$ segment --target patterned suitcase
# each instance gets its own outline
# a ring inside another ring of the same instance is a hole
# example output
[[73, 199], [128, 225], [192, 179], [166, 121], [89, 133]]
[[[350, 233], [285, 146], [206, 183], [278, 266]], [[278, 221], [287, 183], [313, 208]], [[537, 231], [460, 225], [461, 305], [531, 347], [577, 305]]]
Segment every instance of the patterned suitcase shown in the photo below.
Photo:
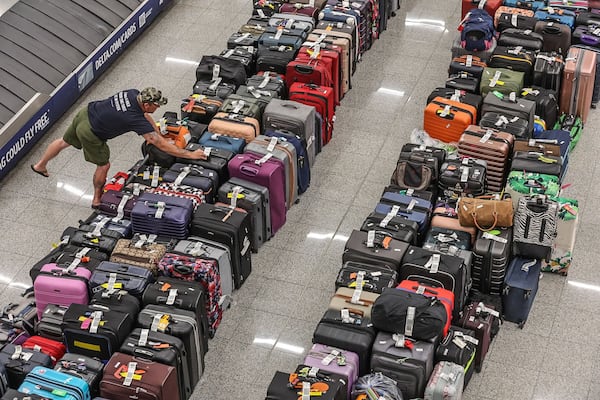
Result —
[[567, 275], [572, 263], [573, 252], [575, 247], [576, 234], [579, 222], [579, 202], [574, 199], [559, 197], [552, 197], [557, 202], [559, 209], [558, 213], [557, 234], [553, 244], [549, 262], [542, 259], [542, 271], [547, 272], [553, 272], [563, 275]]
[[507, 179], [507, 183], [504, 191], [511, 196], [513, 202], [513, 206], [516, 210], [520, 197], [532, 194], [545, 194], [551, 197], [556, 197], [560, 194], [561, 188], [560, 181], [558, 177], [554, 175], [541, 174], [529, 172], [517, 171], [510, 171]]
[[321, 344], [315, 343], [308, 352], [303, 362], [304, 365], [317, 368], [321, 370], [330, 372], [341, 375], [346, 377], [347, 389], [347, 398], [350, 399], [353, 386], [358, 379], [359, 363], [359, 358], [357, 354], [353, 352]]
[[558, 213], [558, 202], [547, 198], [543, 195], [522, 196], [515, 211], [514, 224], [514, 232], [513, 243], [515, 255], [526, 257], [542, 259], [549, 259], [554, 241], [557, 233]]
[[487, 162], [486, 179], [486, 186], [489, 191], [497, 192], [501, 192], [504, 187], [512, 146], [514, 140], [514, 136], [508, 133], [490, 129], [487, 129], [472, 125], [468, 127], [459, 139], [458, 148], [458, 154], [463, 157], [473, 157]]
[[456, 101], [445, 99], [441, 97], [436, 97], [433, 101], [428, 104], [425, 110], [424, 117], [424, 130], [432, 137], [448, 143], [457, 142], [464, 130], [470, 125], [475, 124], [477, 117], [477, 110], [475, 107]]

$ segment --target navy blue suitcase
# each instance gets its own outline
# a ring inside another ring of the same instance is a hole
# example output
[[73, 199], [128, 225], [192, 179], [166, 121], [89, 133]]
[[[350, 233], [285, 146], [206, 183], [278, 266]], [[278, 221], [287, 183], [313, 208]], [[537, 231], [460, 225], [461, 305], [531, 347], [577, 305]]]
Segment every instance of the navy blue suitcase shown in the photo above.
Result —
[[102, 261], [94, 271], [89, 281], [90, 287], [93, 293], [101, 292], [101, 291], [113, 289], [118, 290], [125, 290], [131, 295], [140, 298], [147, 285], [154, 282], [154, 276], [150, 270], [146, 268], [111, 262], [107, 261]]
[[396, 215], [406, 218], [419, 224], [419, 232], [423, 232], [426, 230], [432, 210], [432, 204], [427, 200], [398, 193], [390, 192], [385, 192], [382, 196], [379, 204], [375, 207], [375, 212], [386, 215], [391, 212], [395, 205], [397, 210]]
[[194, 208], [192, 201], [188, 199], [181, 198], [151, 193], [143, 193], [138, 199], [138, 201], [132, 210], [131, 218], [134, 232], [139, 233], [152, 234], [174, 238], [183, 239], [189, 237], [189, 228]]
[[293, 145], [296, 150], [297, 159], [298, 193], [304, 193], [309, 187], [311, 178], [310, 171], [310, 167], [308, 155], [306, 148], [306, 144], [297, 136], [289, 132], [267, 130], [264, 134], [265, 136], [282, 138]]
[[244, 139], [237, 138], [224, 135], [220, 134], [216, 134], [211, 132], [205, 132], [199, 140], [199, 144], [205, 147], [216, 148], [226, 150], [235, 154], [239, 154], [242, 153], [246, 143]]
[[556, 144], [560, 146], [560, 153], [562, 160], [562, 166], [560, 179], [563, 179], [568, 169], [569, 157], [569, 152], [571, 143], [571, 139], [570, 132], [563, 130], [547, 130], [538, 134], [534, 134], [536, 141], [545, 141], [543, 140], [555, 141], [555, 145]]
[[502, 295], [503, 313], [505, 320], [518, 323], [520, 328], [524, 326], [537, 293], [541, 271], [541, 261], [538, 259], [515, 257], [508, 266]]

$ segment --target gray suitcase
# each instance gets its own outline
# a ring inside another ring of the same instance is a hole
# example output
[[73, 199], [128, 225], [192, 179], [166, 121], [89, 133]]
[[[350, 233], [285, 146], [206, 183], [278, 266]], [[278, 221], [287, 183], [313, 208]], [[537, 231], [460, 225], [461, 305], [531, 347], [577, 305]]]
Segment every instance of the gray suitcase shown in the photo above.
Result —
[[[225, 203], [244, 209], [250, 214], [251, 218], [252, 237], [251, 238], [252, 250], [256, 253], [259, 247], [271, 237], [270, 220], [270, 211], [268, 201], [268, 191], [265, 187], [248, 182], [238, 178], [232, 178], [226, 182], [219, 188], [218, 197], [219, 201]], [[234, 203], [233, 192], [238, 192]], [[248, 187], [248, 185], [255, 186], [254, 190]]]
[[492, 39], [492, 44], [488, 50], [484, 51], [480, 51], [474, 52], [464, 49], [461, 45], [461, 38], [459, 34], [452, 44], [452, 59], [459, 57], [463, 55], [467, 55], [472, 54], [470, 55], [478, 56], [482, 61], [487, 63], [491, 57], [495, 50], [497, 45], [496, 37]]
[[371, 359], [371, 370], [374, 372], [380, 372], [396, 381], [398, 387], [402, 392], [405, 398], [410, 399], [422, 397], [427, 381], [433, 370], [434, 366], [435, 344], [424, 341], [407, 340], [401, 335], [384, 332], [379, 332], [376, 337], [373, 345]]
[[273, 99], [266, 107], [263, 114], [263, 130], [285, 130], [303, 138], [306, 144], [309, 161], [309, 165], [313, 168], [316, 155], [315, 107], [306, 105], [293, 101], [287, 100]]
[[524, 99], [517, 96], [513, 102], [507, 95], [502, 99], [490, 92], [485, 96], [480, 114], [484, 116], [486, 112], [494, 112], [511, 115], [517, 117], [525, 119], [528, 123], [528, 131], [530, 135], [533, 133], [535, 110], [536, 110], [536, 103], [533, 101]]
[[226, 299], [221, 301], [223, 309], [223, 302], [230, 298], [234, 288], [230, 249], [223, 244], [194, 236], [190, 236], [189, 238], [178, 241], [173, 250], [175, 252], [197, 257], [204, 257], [217, 260], [218, 264], [219, 272], [221, 279], [221, 286], [222, 294], [221, 299]]
[[463, 391], [464, 381], [464, 370], [462, 366], [451, 362], [441, 361], [436, 365], [425, 390], [424, 400], [461, 400]]
[[287, 209], [289, 210], [293, 204], [297, 203], [299, 198], [298, 189], [298, 181], [297, 156], [296, 149], [292, 144], [277, 137], [268, 137], [263, 135], [259, 135], [251, 142], [246, 145], [243, 153], [252, 153], [264, 156], [270, 154], [276, 159], [281, 160], [284, 166], [285, 174], [285, 189]]

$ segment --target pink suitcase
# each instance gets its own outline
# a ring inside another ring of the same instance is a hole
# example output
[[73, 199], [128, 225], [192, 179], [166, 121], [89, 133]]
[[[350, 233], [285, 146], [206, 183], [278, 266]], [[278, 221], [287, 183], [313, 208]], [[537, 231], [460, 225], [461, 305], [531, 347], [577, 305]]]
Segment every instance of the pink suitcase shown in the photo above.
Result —
[[342, 375], [347, 377], [348, 399], [351, 399], [351, 392], [355, 382], [358, 378], [359, 370], [359, 357], [356, 353], [321, 344], [314, 344], [303, 361], [305, 365], [318, 368], [322, 370]]
[[45, 307], [49, 304], [54, 304], [64, 306], [68, 306], [73, 303], [82, 304], [89, 304], [89, 295], [88, 282], [91, 276], [91, 271], [84, 267], [70, 266], [59, 266], [55, 263], [51, 263], [43, 266], [40, 273], [36, 278], [34, 282], [34, 294], [38, 317], [40, 320]]
[[269, 190], [271, 219], [271, 229], [273, 235], [286, 223], [286, 196], [285, 171], [283, 162], [273, 157], [267, 159], [267, 157], [253, 153], [243, 153], [236, 156], [229, 161], [228, 168], [230, 177], [240, 178], [265, 187]]

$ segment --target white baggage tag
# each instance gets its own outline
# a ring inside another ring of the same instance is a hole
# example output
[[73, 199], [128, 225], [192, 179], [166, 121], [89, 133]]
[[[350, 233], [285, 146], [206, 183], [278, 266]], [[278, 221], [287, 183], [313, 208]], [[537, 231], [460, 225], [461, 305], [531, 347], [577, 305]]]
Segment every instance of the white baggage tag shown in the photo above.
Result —
[[222, 79], [223, 78], [217, 77], [215, 79], [214, 74], [214, 70], [213, 73], [213, 77], [212, 82], [209, 86], [208, 89], [211, 90], [216, 90], [219, 84], [221, 83]]
[[484, 303], [480, 302], [478, 305], [478, 309], [479, 308], [481, 312], [487, 313], [497, 318], [499, 318], [499, 312], [491, 308], [488, 308]]
[[266, 18], [266, 15], [263, 10], [259, 8], [258, 10], [257, 8], [257, 12], [260, 18]]
[[117, 279], [117, 274], [115, 273], [111, 273], [110, 272], [109, 277], [107, 284], [107, 290], [109, 293], [113, 293], [115, 290], [115, 286]]
[[215, 64], [213, 65], [212, 76], [212, 80], [215, 81], [219, 78], [220, 74], [220, 66], [219, 64]]
[[65, 270], [66, 273], [70, 273], [71, 272], [80, 264], [81, 260], [81, 258], [75, 258]]
[[592, 31], [593, 35], [598, 36], [600, 36], [600, 27], [597, 28]]
[[460, 181], [463, 182], [463, 183], [468, 181], [469, 172], [470, 168], [468, 167], [461, 167], [462, 172]]
[[235, 100], [231, 103], [234, 105], [232, 112], [238, 115], [245, 105], [245, 102], [242, 100]]
[[212, 147], [206, 147], [204, 148], [204, 152], [207, 158], [208, 157], [209, 157], [212, 151]]
[[283, 29], [282, 28], [278, 28], [274, 36], [275, 41], [276, 40], [279, 40], [281, 37], [283, 33]]
[[276, 146], [278, 143], [278, 138], [276, 137], [272, 137], [269, 142], [268, 147], [267, 145], [267, 150], [268, 152], [272, 152], [275, 150]]
[[139, 183], [134, 183], [133, 186], [133, 195], [138, 196], [140, 195], [141, 191], [141, 187]]
[[237, 207], [237, 203], [238, 197], [243, 190], [242, 187], [238, 186], [234, 186], [232, 189], [232, 195], [230, 203], [232, 209]]
[[315, 5], [315, 0], [309, 0], [308, 6], [310, 7], [314, 7]]
[[509, 95], [509, 100], [512, 102], [516, 102], [516, 94], [515, 92], [511, 92]]
[[204, 254], [203, 244], [200, 242], [196, 242], [191, 249], [190, 251], [189, 249], [189, 254], [193, 256], [198, 256], [202, 254]]
[[461, 349], [463, 349], [465, 348], [467, 344], [464, 340], [459, 337], [454, 337], [454, 340], [453, 338], [452, 342]]
[[413, 195], [415, 191], [414, 190], [413, 188], [410, 188], [406, 190], [406, 195], [411, 196]]
[[396, 333], [392, 335], [392, 339], [394, 340], [394, 346], [398, 348], [404, 348], [405, 346], [405, 335], [398, 333]]
[[364, 302], [360, 300], [360, 298], [362, 294], [362, 283], [363, 281], [361, 277], [360, 282], [359, 284], [359, 280], [358, 277], [356, 283], [357, 281], [356, 287], [354, 290], [350, 303], [357, 305], [361, 305], [364, 306], [365, 304]]
[[479, 9], [483, 9], [487, 1], [488, 0], [481, 0], [479, 3], [478, 7]]
[[260, 159], [259, 160], [255, 160], [255, 164], [259, 165], [263, 164], [269, 160], [273, 155], [274, 154], [269, 152]]
[[137, 363], [135, 362], [129, 362], [127, 368], [127, 373], [123, 382], [124, 387], [125, 386], [131, 386], [134, 377], [135, 371], [137, 367]]
[[240, 253], [241, 253], [242, 256], [244, 256], [250, 247], [250, 241], [247, 236], [244, 238], [243, 245], [243, 246]]
[[375, 231], [374, 230], [370, 230], [369, 232], [368, 230], [367, 241], [366, 246], [369, 248], [373, 248], [374, 246], [375, 235]]
[[332, 350], [322, 361], [321, 359], [321, 364], [326, 365], [330, 365], [330, 363], [336, 359], [340, 354], [341, 353], [337, 350]]
[[166, 207], [166, 203], [164, 202], [157, 202], [156, 205], [157, 210], [154, 216], [156, 219], [160, 219], [162, 218]]
[[374, 271], [376, 272], [372, 272], [370, 275], [373, 277], [378, 277], [382, 275], [382, 272], [380, 271]]
[[467, 335], [463, 335], [462, 338], [465, 342], [469, 342], [477, 346], [479, 343], [478, 339], [475, 338], [471, 336]]
[[342, 7], [347, 8], [351, 7], [350, 6], [350, 2], [346, 0], [342, 1]]
[[523, 264], [521, 268], [521, 271], [528, 273], [530, 268], [531, 267], [535, 265], [537, 261], [535, 260], [533, 260], [529, 262]]
[[446, 105], [442, 111], [441, 110], [440, 117], [445, 117], [449, 115], [451, 111], [451, 107], [450, 105]]
[[169, 293], [166, 301], [166, 305], [173, 305], [177, 296], [177, 289], [169, 289]]
[[91, 249], [92, 248], [85, 247], [84, 248], [79, 251], [79, 252], [75, 254], [75, 257], [79, 259], [83, 258]]
[[385, 228], [395, 215], [396, 214], [392, 212], [394, 211], [390, 211], [382, 220], [379, 224], [380, 227]]
[[395, 216], [400, 212], [400, 206], [398, 205], [394, 205], [390, 211], [390, 215], [391, 214]]
[[416, 199], [412, 199], [407, 207], [407, 211], [412, 211], [417, 203]]
[[319, 368], [317, 367], [313, 367], [309, 370], [308, 375], [309, 377], [316, 378], [319, 371]]
[[286, 51], [286, 48], [288, 48], [284, 45], [280, 45], [277, 49], [277, 51], [282, 52]]
[[156, 188], [158, 186], [160, 174], [160, 167], [157, 165], [155, 165], [153, 169], [152, 175], [151, 186], [152, 187]]
[[460, 92], [461, 94], [460, 90], [455, 90], [453, 95], [451, 96], [451, 100], [460, 102]]
[[492, 137], [494, 132], [490, 129], [488, 129], [484, 135], [479, 139], [480, 143], [486, 143]]
[[218, 141], [220, 136], [222, 136], [221, 134], [213, 133], [211, 136], [211, 140]]
[[148, 238], [147, 236], [142, 234], [143, 235], [139, 235], [138, 240], [134, 243], [134, 247], [137, 248], [141, 248], [148, 242]]
[[497, 122], [496, 120], [495, 126], [499, 126], [498, 127], [508, 124], [509, 121], [508, 120], [504, 115], [500, 115], [502, 116], [499, 116]]
[[515, 27], [519, 26], [518, 25], [518, 18], [517, 14], [512, 14], [511, 19], [511, 25]]
[[160, 322], [162, 316], [159, 314], [155, 315], [154, 315], [152, 323], [150, 329], [151, 330], [157, 333]]
[[311, 386], [310, 382], [305, 382], [307, 381], [303, 382], [302, 381], [301, 400], [310, 400], [311, 396], [310, 395], [310, 386]]
[[530, 35], [533, 31], [529, 29], [525, 30], [522, 32], [526, 35]]
[[[234, 40], [235, 43], [239, 43], [250, 37], [251, 34], [249, 33], [244, 33], [244, 34]], [[232, 48], [231, 53], [233, 53], [233, 49]], [[262, 11], [261, 9], [260, 11]]]
[[343, 323], [350, 323], [354, 322], [354, 319], [350, 317], [350, 315], [349, 310], [344, 308], [340, 311], [341, 313], [341, 318]]
[[421, 285], [420, 284], [417, 288], [416, 293], [422, 295], [425, 293], [425, 287]]
[[509, 121], [512, 123], [513, 123], [519, 120], [519, 117], [514, 117]]
[[495, 87], [497, 85], [498, 81], [500, 78], [502, 73], [500, 72], [502, 71], [496, 71], [490, 82], [489, 86], [491, 87]]
[[146, 180], [150, 179], [150, 171], [146, 169], [147, 170], [144, 170], [142, 177], [145, 181]]
[[414, 320], [416, 312], [416, 308], [414, 307], [408, 307], [407, 312], [407, 313], [404, 336], [412, 336], [413, 332], [414, 324]]
[[16, 345], [13, 354], [12, 353], [11, 358], [12, 360], [16, 360], [20, 358], [22, 354], [22, 346], [20, 345]]
[[508, 242], [507, 239], [494, 235], [493, 235], [488, 232], [486, 232], [481, 236], [485, 239], [493, 240], [498, 242], [501, 243], [505, 244]]
[[286, 21], [285, 28], [288, 29], [292, 29], [294, 25], [295, 21], [294, 19], [289, 19]]
[[142, 347], [146, 346], [148, 339], [149, 329], [141, 329], [140, 336], [137, 345]]
[[433, 254], [425, 265], [426, 268], [429, 268], [429, 272], [433, 274], [434, 273], [438, 273], [439, 269], [440, 261], [440, 254]]
[[550, 6], [548, 7], [547, 8], [547, 12], [550, 14], [554, 14], [555, 12], [554, 8]]
[[518, 54], [522, 52], [523, 50], [523, 46], [516, 46], [514, 49], [515, 54]]
[[263, 79], [259, 85], [258, 86], [259, 88], [263, 88], [267, 86], [267, 85], [270, 81], [270, 75], [266, 74], [265, 74]]
[[33, 346], [33, 350], [37, 352], [41, 352], [42, 348], [42, 347], [36, 344]]
[[309, 57], [312, 59], [317, 59], [319, 57], [321, 48], [320, 44], [316, 44], [314, 47], [314, 49], [313, 54]]
[[266, 92], [260, 91], [256, 89], [252, 86], [248, 86], [246, 90], [256, 98], [259, 99], [263, 94], [264, 92], [264, 95], [268, 95], [270, 93]]
[[473, 57], [472, 55], [467, 55], [466, 58], [465, 66], [468, 67], [472, 67]]
[[98, 328], [102, 319], [102, 315], [103, 315], [102, 311], [94, 311], [91, 316], [92, 320], [90, 325], [89, 332], [92, 334], [96, 334], [98, 330]]
[[182, 183], [184, 179], [188, 176], [191, 171], [189, 166], [185, 166], [187, 167], [184, 167], [177, 177], [173, 183], [175, 188], [179, 187]]
[[233, 55], [234, 51], [233, 49], [229, 49], [224, 55], [223, 53], [223, 57], [226, 58], [232, 57], [230, 56]]

